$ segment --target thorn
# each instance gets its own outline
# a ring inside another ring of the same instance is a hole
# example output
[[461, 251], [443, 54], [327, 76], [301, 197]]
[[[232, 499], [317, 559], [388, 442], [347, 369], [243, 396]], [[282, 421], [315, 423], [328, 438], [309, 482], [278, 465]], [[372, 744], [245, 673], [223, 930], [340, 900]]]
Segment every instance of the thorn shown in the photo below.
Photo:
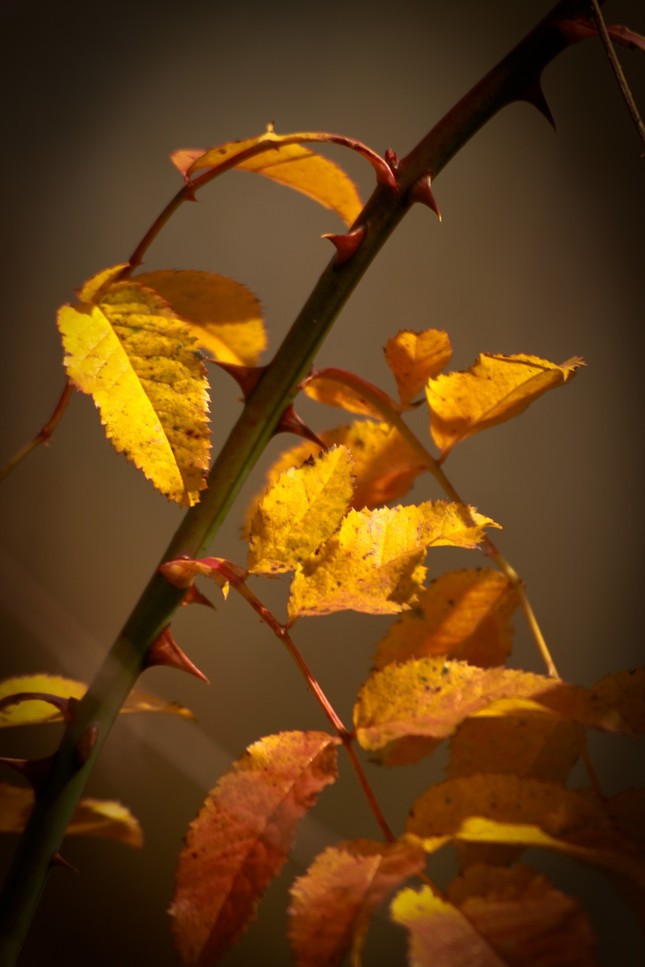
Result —
[[267, 367], [265, 366], [247, 366], [221, 362], [215, 360], [216, 364], [235, 379], [242, 391], [245, 401], [247, 400], [259, 382]]
[[188, 589], [181, 603], [182, 606], [192, 604], [198, 604], [206, 606], [215, 610], [215, 605], [203, 594], [199, 591], [195, 585], [191, 585]]
[[289, 432], [309, 440], [325, 450], [326, 446], [319, 438], [302, 420], [297, 414], [291, 403], [284, 411], [280, 420], [274, 432]]
[[384, 157], [385, 161], [392, 171], [393, 173], [397, 172], [399, 165], [399, 161], [398, 157], [396, 153], [393, 149], [388, 148], [385, 152]]
[[2, 756], [0, 762], [11, 768], [27, 780], [36, 794], [38, 793], [48, 779], [53, 761], [53, 756], [48, 756], [43, 758], [30, 760], [6, 757]]
[[556, 126], [554, 118], [544, 95], [539, 78], [525, 92], [521, 99], [533, 106], [547, 121], [552, 127], [555, 132]]
[[189, 673], [209, 685], [209, 680], [185, 654], [177, 644], [172, 635], [168, 626], [161, 633], [149, 649], [146, 659], [145, 667], [151, 667], [156, 665], [168, 667]]
[[435, 198], [431, 189], [431, 175], [424, 175], [412, 185], [409, 194], [410, 203], [420, 203], [425, 205], [431, 209], [437, 216], [440, 222], [442, 220], [442, 216]]
[[322, 237], [330, 240], [337, 250], [334, 265], [338, 267], [344, 264], [354, 256], [361, 244], [366, 233], [365, 225], [359, 227], [345, 234], [334, 234], [328, 233], [323, 235]]
[[66, 869], [77, 874], [79, 873], [79, 870], [63, 857], [59, 851], [57, 851], [52, 854], [50, 861], [50, 867], [52, 868], [57, 867]]
[[73, 750], [74, 762], [78, 770], [85, 765], [89, 759], [96, 745], [99, 735], [99, 727], [97, 722], [89, 724], [76, 743]]

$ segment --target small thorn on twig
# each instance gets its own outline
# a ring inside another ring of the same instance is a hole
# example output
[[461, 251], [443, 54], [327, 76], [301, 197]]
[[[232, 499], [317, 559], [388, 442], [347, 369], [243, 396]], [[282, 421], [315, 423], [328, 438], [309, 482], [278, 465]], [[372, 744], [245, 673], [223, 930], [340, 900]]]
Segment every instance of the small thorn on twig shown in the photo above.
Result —
[[409, 194], [410, 202], [423, 204], [430, 208], [442, 222], [442, 216], [438, 205], [431, 189], [431, 175], [425, 175], [414, 183], [411, 188]]
[[399, 165], [399, 159], [396, 153], [393, 149], [388, 148], [385, 152], [384, 157], [385, 161], [392, 171], [393, 173], [397, 172]]
[[245, 401], [247, 400], [259, 382], [266, 369], [266, 366], [246, 366], [216, 361], [216, 364], [235, 379], [242, 391]]
[[146, 667], [159, 666], [164, 666], [185, 672], [192, 675], [205, 683], [209, 685], [209, 680], [193, 662], [188, 658], [175, 641], [168, 626], [161, 633], [149, 649], [146, 659]]
[[188, 589], [181, 603], [182, 606], [192, 604], [196, 604], [203, 605], [215, 610], [215, 606], [195, 585], [191, 585]]
[[539, 80], [536, 80], [525, 92], [521, 99], [533, 106], [547, 121], [552, 127], [555, 132], [556, 126], [554, 118], [545, 97]]
[[276, 427], [274, 433], [287, 432], [297, 435], [309, 440], [319, 446], [324, 450], [326, 446], [319, 438], [303, 421], [297, 414], [291, 403], [284, 411], [280, 420]]
[[334, 263], [336, 267], [343, 265], [353, 257], [361, 245], [366, 233], [365, 226], [361, 226], [345, 234], [334, 234], [328, 233], [321, 236], [332, 242], [337, 251]]
[[57, 851], [51, 856], [50, 865], [52, 868], [57, 867], [66, 869], [77, 874], [79, 873], [79, 870], [63, 857], [59, 851]]
[[1, 756], [0, 762], [11, 768], [27, 780], [36, 794], [45, 784], [49, 776], [53, 762], [53, 757], [49, 756], [38, 759], [21, 759]]

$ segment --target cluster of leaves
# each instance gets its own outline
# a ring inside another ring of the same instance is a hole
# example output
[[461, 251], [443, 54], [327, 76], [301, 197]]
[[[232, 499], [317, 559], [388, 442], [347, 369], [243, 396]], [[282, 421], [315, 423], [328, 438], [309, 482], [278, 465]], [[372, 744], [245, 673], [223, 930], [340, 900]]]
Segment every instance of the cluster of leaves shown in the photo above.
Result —
[[[411, 963], [592, 965], [594, 930], [579, 903], [517, 859], [529, 846], [549, 849], [597, 866], [637, 894], [645, 885], [639, 816], [645, 791], [632, 789], [606, 800], [596, 788], [569, 789], [566, 779], [585, 750], [585, 728], [633, 735], [645, 726], [645, 672], [612, 674], [589, 689], [504, 666], [512, 645], [511, 618], [525, 591], [508, 567], [455, 570], [428, 581], [427, 556], [433, 546], [483, 547], [501, 562], [487, 531], [500, 525], [457, 498], [441, 467], [458, 442], [515, 416], [546, 391], [568, 382], [582, 362], [577, 358], [558, 365], [534, 356], [482, 354], [468, 371], [444, 373], [452, 352], [446, 332], [402, 330], [388, 342], [384, 354], [397, 386], [398, 399], [339, 369], [313, 374], [300, 387], [311, 397], [358, 416], [351, 424], [314, 434], [281, 455], [246, 515], [248, 554], [245, 568], [216, 557], [167, 561], [161, 572], [193, 601], [201, 599], [192, 584], [200, 575], [241, 593], [297, 660], [332, 726], [332, 732], [290, 732], [264, 737], [247, 749], [212, 789], [189, 831], [179, 861], [171, 910], [174, 937], [183, 963], [204, 965], [218, 961], [252, 920], [259, 898], [285, 862], [300, 820], [337, 776], [338, 748], [349, 753], [383, 833], [382, 841], [358, 839], [326, 848], [291, 886], [289, 933], [295, 964], [340, 965], [349, 953], [358, 963], [371, 916], [391, 893], [390, 918], [407, 929]], [[80, 287], [77, 304], [62, 307], [58, 316], [68, 378], [76, 388], [93, 396], [110, 440], [169, 498], [186, 507], [198, 504], [210, 464], [209, 389], [205, 359], [217, 362], [249, 393], [263, 376], [258, 361], [267, 341], [257, 298], [239, 283], [210, 273], [189, 271], [138, 272], [140, 252], [127, 263], [105, 270]], [[362, 206], [354, 186], [336, 164], [302, 146], [307, 140], [345, 144], [367, 157], [384, 185], [393, 181], [393, 167], [354, 140], [310, 132], [278, 137], [271, 129], [254, 139], [174, 155], [190, 198], [202, 184], [232, 167], [259, 173], [312, 196], [351, 225]], [[291, 631], [302, 618], [347, 610], [395, 617], [375, 652], [373, 669], [357, 694], [352, 730], [345, 727], [299, 655]], [[429, 755], [448, 738], [451, 750], [445, 780], [428, 788], [412, 804], [404, 831], [391, 832], [367, 783], [354, 743], [384, 766], [401, 767]], [[86, 686], [66, 679], [33, 676], [0, 684], [0, 727], [69, 720]], [[115, 836], [133, 846], [142, 840], [136, 820], [118, 804], [83, 800], [69, 830]], [[248, 576], [291, 575], [285, 621], [272, 615], [249, 588]], [[33, 795], [7, 784], [0, 788], [0, 828], [20, 829]], [[458, 851], [459, 873], [443, 894], [426, 873], [428, 857], [449, 844]], [[447, 487], [447, 498], [400, 505], [415, 479], [427, 471]], [[403, 414], [425, 401], [436, 457], [408, 429]], [[136, 690], [122, 711], [189, 712]], [[190, 667], [167, 630], [150, 661]], [[359, 249], [362, 233], [331, 237], [342, 263]], [[40, 764], [12, 761], [39, 792]]]

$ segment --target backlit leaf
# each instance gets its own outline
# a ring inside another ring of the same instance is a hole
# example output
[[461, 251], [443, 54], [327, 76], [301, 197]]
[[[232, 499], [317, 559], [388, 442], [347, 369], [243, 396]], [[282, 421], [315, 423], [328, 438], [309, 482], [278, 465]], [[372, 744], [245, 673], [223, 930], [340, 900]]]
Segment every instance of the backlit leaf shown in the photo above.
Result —
[[[377, 420], [381, 419], [382, 413], [366, 396], [362, 395], [358, 387], [348, 385], [330, 376], [321, 374], [313, 377], [306, 382], [303, 388], [305, 394], [323, 405], [336, 406], [349, 412], [371, 417]], [[383, 397], [395, 410], [399, 408], [396, 403], [383, 393]]]
[[401, 662], [413, 658], [437, 655], [464, 660], [484, 667], [503, 663], [511, 650], [512, 642], [511, 616], [518, 602], [517, 593], [504, 574], [490, 569], [467, 569], [445, 573], [433, 581], [420, 595], [413, 608], [403, 613], [378, 646], [374, 666], [381, 668], [393, 661]]
[[349, 450], [344, 447], [333, 447], [302, 465], [283, 472], [259, 502], [251, 522], [248, 561], [250, 571], [257, 573], [275, 573], [293, 570], [298, 563], [308, 558], [338, 527], [347, 509], [353, 491], [352, 460]]
[[411, 967], [454, 967], [460, 965], [471, 967], [506, 967], [505, 963], [458, 909], [435, 895], [429, 886], [423, 886], [418, 890], [407, 888], [398, 893], [391, 905], [391, 915], [394, 922], [406, 927], [409, 933], [408, 942], [409, 955], [408, 962]]
[[[343, 445], [351, 451], [354, 463], [355, 488], [351, 506], [358, 510], [377, 507], [404, 496], [410, 488], [415, 477], [425, 469], [417, 453], [394, 428], [383, 422], [364, 420], [332, 430], [321, 431], [318, 436], [326, 446]], [[320, 449], [317, 444], [307, 441], [282, 453], [270, 469], [267, 476], [269, 485], [275, 481], [281, 472], [292, 467], [301, 465], [307, 458], [317, 455]], [[248, 517], [254, 512], [252, 507]]]
[[[80, 835], [91, 835], [118, 840], [126, 845], [140, 848], [143, 844], [143, 833], [138, 822], [128, 809], [118, 802], [85, 798], [80, 800], [67, 830], [67, 834]], [[19, 832], [23, 830], [33, 806], [34, 794], [30, 788], [13, 786], [8, 784], [0, 784], [0, 832]]]
[[236, 762], [210, 793], [197, 817], [189, 826], [185, 845], [180, 855], [171, 910], [174, 936], [183, 965], [214, 963], [240, 935], [254, 916], [257, 901], [284, 864], [300, 819], [314, 804], [321, 790], [336, 779], [336, 738], [319, 732], [287, 732], [259, 740]]
[[[63, 677], [44, 674], [11, 677], [0, 682], [0, 701], [13, 695], [17, 696], [24, 693], [41, 693], [64, 699], [72, 698], [80, 701], [88, 688], [85, 683]], [[28, 700], [6, 705], [0, 712], [0, 727], [19, 725], [28, 725], [62, 721], [63, 716], [59, 709], [48, 702], [37, 700]], [[193, 715], [189, 710], [175, 703], [170, 703], [151, 693], [135, 688], [130, 693], [121, 708], [121, 712], [160, 712], [176, 714], [184, 718], [192, 719]]]
[[432, 436], [444, 457], [456, 443], [480, 431], [516, 416], [543, 393], [568, 381], [584, 362], [576, 356], [559, 366], [534, 356], [523, 355], [507, 356], [496, 354], [482, 354], [468, 371], [455, 372], [431, 378], [426, 385], [426, 394], [430, 412], [430, 427]]
[[353, 716], [358, 740], [365, 750], [379, 752], [385, 764], [396, 765], [414, 761], [433, 750], [439, 741], [451, 734], [464, 719], [475, 714], [497, 716], [516, 715], [530, 709], [609, 731], [625, 731], [626, 725], [615, 712], [595, 699], [588, 690], [536, 674], [498, 667], [484, 669], [462, 662], [448, 661], [438, 657], [428, 657], [399, 664], [389, 664], [369, 677], [358, 694]]
[[[349, 227], [363, 207], [355, 185], [339, 166], [325, 157], [315, 153], [296, 142], [329, 140], [313, 132], [281, 135], [269, 130], [260, 135], [249, 139], [231, 142], [202, 151], [177, 151], [172, 156], [172, 160], [187, 178], [205, 170], [223, 166], [257, 173], [303, 193], [325, 207], [336, 211]], [[249, 154], [262, 146], [267, 146], [261, 153]]]
[[358, 840], [339, 844], [326, 850], [316, 858], [306, 873], [296, 879], [291, 889], [291, 901], [289, 909], [289, 935], [295, 967], [334, 967], [343, 963], [351, 947], [355, 956], [359, 955], [371, 915], [390, 892], [412, 875], [421, 871], [425, 865], [425, 855], [419, 847], [405, 842], [386, 845], [366, 840]]
[[251, 366], [255, 366], [267, 342], [262, 312], [258, 300], [247, 287], [230, 278], [206, 272], [182, 270], [149, 272], [138, 275], [132, 280], [157, 292], [190, 327], [199, 345], [210, 353], [211, 357], [220, 362]]
[[66, 304], [58, 312], [58, 322], [65, 350], [65, 367], [69, 378], [77, 388], [93, 397], [109, 438], [117, 451], [125, 453], [163, 494], [183, 505], [195, 504], [205, 483], [210, 447], [206, 372], [190, 328], [178, 318], [165, 301], [153, 291], [131, 282], [118, 282], [103, 290], [98, 304], [82, 303], [75, 307]]
[[608, 871], [623, 873], [639, 886], [645, 886], [645, 863], [635, 844], [617, 831], [608, 809], [591, 790], [574, 791], [553, 783], [510, 775], [483, 775], [447, 780], [426, 790], [414, 803], [406, 827], [407, 832], [421, 838], [425, 849], [432, 853], [448, 842], [491, 843], [551, 849]]
[[436, 501], [413, 506], [357, 511], [351, 510], [342, 522], [339, 532], [331, 537], [319, 550], [315, 556], [296, 569], [287, 606], [291, 622], [301, 615], [320, 615], [342, 610], [353, 610], [374, 614], [398, 613], [415, 599], [421, 591], [426, 568], [422, 565], [428, 547], [447, 544], [472, 548], [482, 539], [484, 526], [493, 522], [470, 509], [467, 521], [457, 505]]
[[410, 404], [425, 386], [428, 379], [435, 376], [443, 370], [450, 360], [453, 351], [446, 331], [431, 329], [420, 332], [402, 330], [394, 337], [387, 341], [384, 352], [386, 361], [396, 380], [400, 399], [403, 404]]

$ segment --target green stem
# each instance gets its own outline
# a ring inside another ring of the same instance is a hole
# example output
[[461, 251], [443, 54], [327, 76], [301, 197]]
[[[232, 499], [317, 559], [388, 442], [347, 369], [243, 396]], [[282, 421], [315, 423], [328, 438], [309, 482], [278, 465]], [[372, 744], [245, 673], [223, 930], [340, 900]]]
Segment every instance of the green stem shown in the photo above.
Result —
[[[547, 17], [443, 118], [396, 169], [399, 191], [379, 184], [356, 223], [367, 229], [357, 252], [341, 265], [333, 262], [327, 267], [237, 421], [209, 475], [209, 487], [201, 503], [187, 512], [162, 560], [183, 555], [200, 557], [219, 527], [241, 487], [271, 437], [280, 418], [346, 300], [413, 200], [407, 190], [429, 174], [433, 179], [466, 142], [503, 106], [517, 99], [532, 99], [543, 68], [569, 44], [556, 21], [586, 12], [587, 0], [562, 0]], [[145, 665], [147, 649], [170, 620], [184, 593], [170, 585], [156, 570], [72, 719], [53, 761], [49, 778], [37, 793], [35, 805], [20, 842], [5, 885], [0, 912], [0, 963], [5, 967], [13, 966], [20, 952], [50, 868], [93, 765], [123, 703]]]

